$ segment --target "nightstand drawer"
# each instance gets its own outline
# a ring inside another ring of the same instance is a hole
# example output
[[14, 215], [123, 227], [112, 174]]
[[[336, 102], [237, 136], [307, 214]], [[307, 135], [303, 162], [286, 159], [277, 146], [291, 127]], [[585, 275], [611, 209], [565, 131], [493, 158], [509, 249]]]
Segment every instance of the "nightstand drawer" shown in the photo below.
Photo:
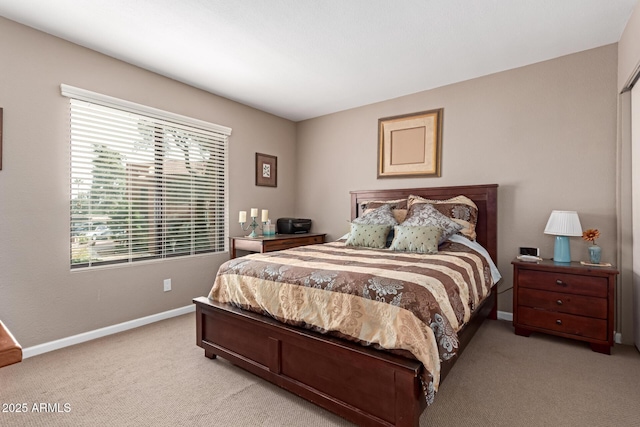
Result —
[[326, 234], [314, 233], [306, 233], [302, 234], [279, 234], [272, 236], [267, 236], [261, 235], [252, 238], [248, 236], [229, 237], [230, 247], [230, 259], [237, 257], [237, 250], [263, 253], [293, 248], [306, 245], [319, 244], [324, 243]]
[[608, 311], [608, 302], [606, 298], [592, 297], [554, 292], [544, 291], [527, 288], [518, 288], [518, 297], [519, 305], [558, 312], [578, 315], [602, 319], [607, 319]]
[[536, 327], [566, 334], [575, 335], [581, 337], [606, 341], [608, 340], [607, 329], [607, 320], [596, 319], [563, 313], [557, 313], [525, 307], [518, 307], [519, 322], [525, 326]]
[[295, 247], [303, 246], [307, 245], [324, 243], [324, 236], [310, 236], [305, 238], [296, 238], [276, 240], [272, 241], [266, 242], [266, 246], [268, 249], [268, 251], [275, 251], [287, 249]]
[[513, 324], [517, 335], [528, 336], [533, 332], [545, 333], [583, 341], [589, 342], [592, 350], [609, 355], [613, 344], [615, 287], [618, 271], [613, 267], [594, 267], [582, 265], [578, 262], [564, 263], [557, 263], [552, 260], [544, 260], [534, 263], [528, 263], [517, 259], [512, 262], [514, 269], [513, 312]]
[[608, 294], [608, 281], [606, 277], [600, 277], [584, 275], [520, 269], [518, 279], [518, 287], [531, 288], [556, 292], [567, 293], [606, 298]]

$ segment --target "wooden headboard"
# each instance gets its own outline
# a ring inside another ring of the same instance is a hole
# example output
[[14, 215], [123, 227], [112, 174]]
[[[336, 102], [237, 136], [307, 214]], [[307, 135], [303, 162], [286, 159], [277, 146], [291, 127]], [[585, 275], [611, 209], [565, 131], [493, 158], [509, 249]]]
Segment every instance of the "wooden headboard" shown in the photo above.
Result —
[[477, 240], [482, 246], [486, 248], [493, 260], [497, 263], [497, 184], [490, 184], [486, 185], [479, 185], [423, 188], [351, 191], [351, 219], [355, 219], [360, 214], [359, 208], [364, 202], [378, 200], [382, 201], [405, 198], [412, 194], [431, 199], [446, 199], [460, 195], [465, 195], [475, 202], [478, 208], [478, 222], [476, 226]]

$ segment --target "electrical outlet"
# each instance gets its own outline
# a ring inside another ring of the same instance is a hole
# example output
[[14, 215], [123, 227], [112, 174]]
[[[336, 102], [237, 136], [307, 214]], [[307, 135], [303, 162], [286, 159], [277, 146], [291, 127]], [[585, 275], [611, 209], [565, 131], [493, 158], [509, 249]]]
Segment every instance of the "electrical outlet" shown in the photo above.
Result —
[[164, 279], [164, 292], [171, 291], [171, 280], [170, 278], [168, 279]]

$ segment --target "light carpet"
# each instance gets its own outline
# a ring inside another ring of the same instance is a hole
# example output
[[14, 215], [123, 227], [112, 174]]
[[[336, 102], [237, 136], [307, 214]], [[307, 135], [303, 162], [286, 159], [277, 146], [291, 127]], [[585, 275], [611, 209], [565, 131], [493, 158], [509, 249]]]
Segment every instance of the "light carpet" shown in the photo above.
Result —
[[[346, 426], [350, 423], [219, 358], [211, 360], [204, 357], [204, 351], [195, 345], [195, 315], [192, 313], [28, 359], [0, 370], [0, 425], [5, 426], [165, 426]], [[486, 321], [442, 385], [434, 403], [421, 415], [420, 426], [634, 426], [640, 424], [640, 355], [635, 347], [616, 345], [610, 356], [592, 352], [586, 344], [535, 333], [529, 338], [516, 336], [510, 323], [501, 321]], [[27, 412], [15, 412], [18, 407]]]

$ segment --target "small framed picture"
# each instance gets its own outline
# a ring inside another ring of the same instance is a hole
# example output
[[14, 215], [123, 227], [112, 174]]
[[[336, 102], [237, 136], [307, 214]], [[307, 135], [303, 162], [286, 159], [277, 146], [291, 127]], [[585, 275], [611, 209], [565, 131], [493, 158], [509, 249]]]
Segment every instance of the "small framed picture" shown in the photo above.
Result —
[[270, 155], [260, 153], [256, 153], [256, 186], [260, 186], [277, 187], [277, 157]]

